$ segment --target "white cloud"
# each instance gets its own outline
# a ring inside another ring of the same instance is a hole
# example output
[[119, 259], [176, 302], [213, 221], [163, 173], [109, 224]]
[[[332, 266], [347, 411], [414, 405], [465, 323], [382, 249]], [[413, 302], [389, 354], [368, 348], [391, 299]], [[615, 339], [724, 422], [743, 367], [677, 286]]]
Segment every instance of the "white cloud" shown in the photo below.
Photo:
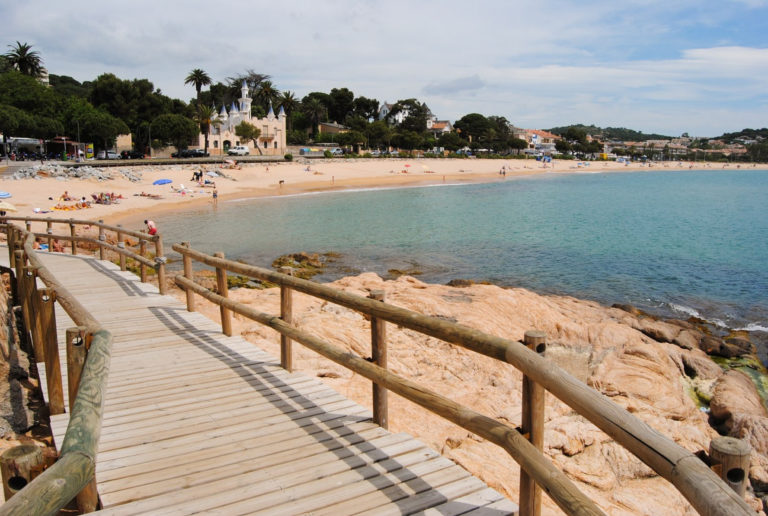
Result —
[[[716, 125], [747, 125], [765, 114], [768, 50], [753, 42], [764, 35], [740, 38], [739, 23], [760, 16], [768, 0], [737, 0], [714, 4], [692, 1], [631, 0], [619, 3], [597, 0], [576, 3], [559, 0], [524, 5], [500, 0], [483, 0], [470, 4], [460, 0], [382, 1], [329, 0], [319, 5], [289, 0], [276, 4], [236, 0], [214, 5], [200, 0], [155, 2], [139, 0], [106, 8], [81, 0], [60, 4], [33, 1], [0, 6], [7, 45], [17, 40], [34, 45], [52, 73], [90, 80], [107, 71], [126, 79], [147, 78], [169, 95], [189, 100], [195, 92], [182, 82], [192, 68], [203, 68], [217, 82], [250, 68], [271, 75], [276, 87], [303, 94], [348, 86], [355, 94], [390, 101], [413, 97], [426, 102], [439, 117], [453, 119], [471, 112], [502, 115], [523, 125], [544, 127], [579, 122], [635, 127], [650, 131], [695, 132], [690, 124], [695, 120], [701, 132], [717, 133]], [[702, 40], [700, 27], [714, 27], [718, 40]]]

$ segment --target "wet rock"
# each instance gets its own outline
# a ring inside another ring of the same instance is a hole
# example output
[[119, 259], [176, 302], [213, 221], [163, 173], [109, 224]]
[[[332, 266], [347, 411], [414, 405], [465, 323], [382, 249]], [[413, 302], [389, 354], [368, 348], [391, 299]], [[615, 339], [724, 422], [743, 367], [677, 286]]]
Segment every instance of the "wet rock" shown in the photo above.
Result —
[[617, 308], [636, 316], [642, 315], [641, 311], [632, 305], [628, 304], [614, 303], [611, 308]]
[[456, 287], [468, 287], [474, 285], [475, 283], [474, 281], [465, 279], [452, 279], [446, 284], [447, 286]]
[[645, 318], [641, 319], [637, 319], [637, 325], [634, 327], [649, 337], [659, 342], [674, 342], [675, 339], [681, 331], [679, 327], [659, 321]]
[[[735, 420], [743, 421], [745, 416], [761, 418], [768, 418], [768, 412], [752, 380], [743, 372], [736, 370], [730, 370], [721, 376], [714, 388], [713, 396], [710, 406], [710, 413], [715, 420], [722, 422], [730, 432], [735, 427]], [[768, 435], [766, 435], [765, 443], [768, 443]]]
[[672, 342], [681, 348], [689, 350], [699, 348], [699, 344], [703, 336], [699, 331], [684, 329], [678, 333], [678, 335], [674, 338]]
[[719, 338], [711, 336], [703, 336], [700, 342], [699, 346], [705, 353], [726, 358], [732, 358], [752, 354], [754, 351], [752, 344], [748, 341], [739, 338], [729, 339], [730, 343]]

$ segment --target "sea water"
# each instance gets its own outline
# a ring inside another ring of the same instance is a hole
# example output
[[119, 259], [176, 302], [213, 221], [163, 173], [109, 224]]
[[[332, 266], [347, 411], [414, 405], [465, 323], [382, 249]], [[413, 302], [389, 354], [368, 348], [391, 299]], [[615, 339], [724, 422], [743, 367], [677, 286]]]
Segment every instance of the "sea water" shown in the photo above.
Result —
[[425, 282], [443, 283], [460, 278], [528, 288], [541, 293], [565, 294], [609, 304], [628, 303], [666, 316], [703, 318], [724, 327], [768, 332], [768, 172], [750, 169], [708, 169], [579, 174], [546, 173], [533, 177], [508, 178], [498, 182], [365, 191], [350, 191], [221, 202], [218, 206], [165, 216], [158, 221], [166, 241], [190, 240], [194, 248], [207, 252], [225, 251], [227, 257], [266, 267], [278, 256], [295, 252], [339, 253], [340, 257], [317, 279], [323, 281], [371, 270], [385, 277], [395, 270], [410, 272]]

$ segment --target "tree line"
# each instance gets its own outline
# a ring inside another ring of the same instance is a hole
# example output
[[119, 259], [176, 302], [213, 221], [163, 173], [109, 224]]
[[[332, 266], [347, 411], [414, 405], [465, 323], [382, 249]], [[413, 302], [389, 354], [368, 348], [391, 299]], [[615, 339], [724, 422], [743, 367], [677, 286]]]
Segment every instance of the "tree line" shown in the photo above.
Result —
[[[356, 95], [346, 87], [334, 88], [327, 92], [314, 91], [300, 98], [292, 91], [280, 91], [268, 75], [249, 70], [216, 82], [202, 69], [194, 69], [184, 79], [184, 83], [195, 88], [195, 97], [188, 102], [166, 96], [147, 79], [125, 80], [107, 72], [92, 81], [80, 82], [68, 76], [48, 75], [49, 88], [37, 80], [46, 73], [41, 57], [29, 44], [16, 42], [7, 53], [0, 56], [0, 130], [5, 135], [15, 134], [44, 139], [62, 135], [94, 142], [97, 148], [111, 148], [117, 135], [131, 133], [137, 150], [168, 145], [183, 148], [196, 139], [199, 130], [207, 137], [222, 107], [228, 110], [240, 97], [244, 83], [252, 100], [251, 115], [262, 118], [272, 109], [276, 112], [282, 108], [286, 114], [287, 144], [298, 145], [326, 142], [357, 148], [380, 148], [393, 147], [406, 150], [441, 148], [453, 151], [465, 148], [503, 154], [522, 151], [528, 143], [513, 136], [510, 122], [503, 116], [470, 113], [455, 121], [451, 132], [436, 135], [426, 129], [433, 116], [427, 105], [415, 98], [401, 99], [391, 105], [386, 117], [379, 119], [381, 104], [377, 99]], [[598, 142], [587, 140], [587, 134], [610, 138], [639, 141], [670, 138], [662, 135], [648, 135], [628, 129], [576, 125], [549, 129], [563, 138], [557, 146], [559, 152], [600, 153]], [[345, 125], [345, 132], [337, 134], [319, 131], [322, 123]], [[259, 138], [252, 129], [243, 126], [238, 133], [246, 140]], [[765, 151], [761, 142], [751, 155], [763, 157]]]

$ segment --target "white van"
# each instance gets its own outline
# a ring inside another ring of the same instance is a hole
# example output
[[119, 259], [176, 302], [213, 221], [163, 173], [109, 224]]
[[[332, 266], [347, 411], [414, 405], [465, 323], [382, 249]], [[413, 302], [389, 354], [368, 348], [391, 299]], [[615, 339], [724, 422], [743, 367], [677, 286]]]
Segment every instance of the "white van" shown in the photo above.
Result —
[[249, 155], [250, 153], [248, 148], [249, 147], [240, 145], [241, 146], [236, 146], [229, 149], [228, 152], [229, 155], [237, 155], [242, 156]]

